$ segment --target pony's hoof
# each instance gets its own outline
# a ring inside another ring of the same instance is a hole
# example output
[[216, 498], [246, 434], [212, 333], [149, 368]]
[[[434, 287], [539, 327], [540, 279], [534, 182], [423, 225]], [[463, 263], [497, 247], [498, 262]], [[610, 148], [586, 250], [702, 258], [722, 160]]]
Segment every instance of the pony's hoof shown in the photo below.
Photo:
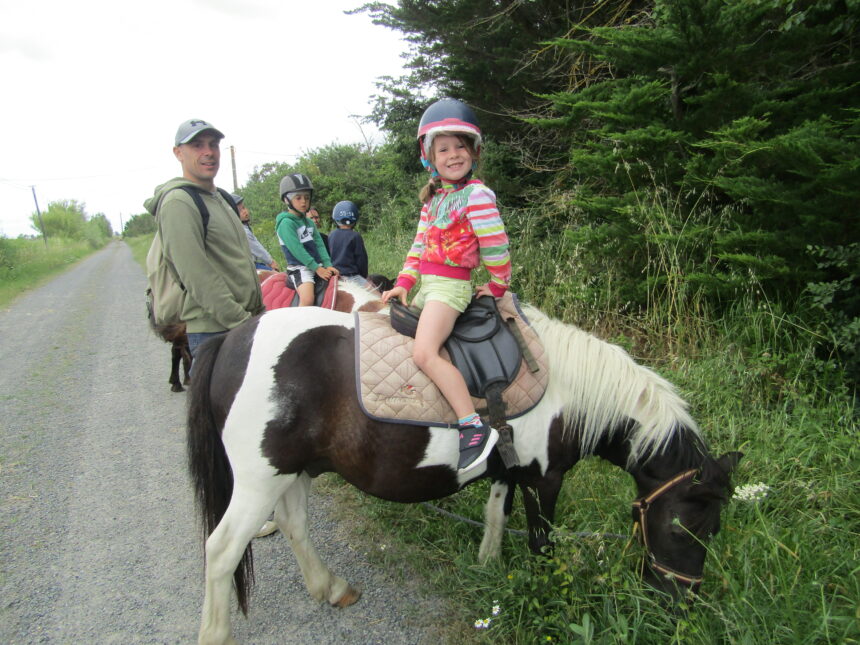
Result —
[[339, 600], [334, 603], [334, 607], [343, 608], [347, 607], [358, 601], [361, 595], [361, 591], [357, 590], [350, 586], [340, 598]]

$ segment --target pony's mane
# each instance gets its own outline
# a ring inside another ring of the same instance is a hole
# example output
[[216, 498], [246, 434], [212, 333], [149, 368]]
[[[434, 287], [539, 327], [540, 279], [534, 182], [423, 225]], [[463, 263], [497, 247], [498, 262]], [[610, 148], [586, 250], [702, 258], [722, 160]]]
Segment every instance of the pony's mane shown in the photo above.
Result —
[[700, 446], [702, 441], [697, 425], [688, 412], [686, 403], [671, 384], [651, 370], [636, 363], [623, 348], [600, 339], [574, 326], [550, 318], [532, 306], [524, 305], [523, 312], [538, 334], [545, 346], [552, 377], [550, 387], [561, 388], [560, 398], [567, 402], [562, 411], [566, 432], [575, 427], [581, 434], [580, 441], [584, 454], [593, 454], [598, 442], [609, 433], [624, 429], [631, 420], [635, 425], [630, 434], [630, 452], [627, 463], [640, 462], [665, 451], [671, 441], [688, 430]]
[[[381, 296], [379, 292], [372, 288], [367, 288], [348, 280], [338, 280], [338, 289], [348, 293], [355, 299], [354, 311], [359, 309], [364, 305], [372, 302], [381, 301]], [[379, 313], [387, 313], [388, 309], [387, 304], [384, 309], [380, 310]]]

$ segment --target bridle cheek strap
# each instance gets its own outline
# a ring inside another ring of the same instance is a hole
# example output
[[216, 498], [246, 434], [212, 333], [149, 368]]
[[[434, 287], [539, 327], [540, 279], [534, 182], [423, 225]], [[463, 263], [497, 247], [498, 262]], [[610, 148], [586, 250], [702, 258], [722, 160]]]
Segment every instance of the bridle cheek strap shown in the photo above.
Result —
[[645, 496], [635, 499], [631, 506], [638, 511], [638, 519], [634, 520], [634, 533], [638, 531], [640, 535], [640, 540], [645, 549], [652, 569], [664, 575], [693, 588], [701, 584], [703, 577], [690, 575], [676, 570], [658, 561], [648, 542], [647, 523], [647, 512], [654, 501], [680, 483], [695, 476], [699, 472], [698, 469], [691, 469], [680, 474], [664, 483]]

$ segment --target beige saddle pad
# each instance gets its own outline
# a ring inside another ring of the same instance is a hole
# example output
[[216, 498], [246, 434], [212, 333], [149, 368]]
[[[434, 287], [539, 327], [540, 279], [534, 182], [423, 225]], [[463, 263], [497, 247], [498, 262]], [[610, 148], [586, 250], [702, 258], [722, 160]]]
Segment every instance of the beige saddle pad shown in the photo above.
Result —
[[[436, 386], [415, 364], [412, 359], [414, 340], [392, 329], [389, 315], [355, 311], [356, 343], [356, 362], [358, 395], [363, 410], [369, 417], [383, 421], [436, 426], [456, 426], [457, 418], [451, 407]], [[545, 391], [549, 376], [544, 347], [520, 310], [515, 296], [509, 293], [496, 302], [504, 320], [514, 319], [536, 363], [537, 370], [533, 372], [524, 359], [514, 382], [504, 391], [503, 397], [507, 406], [507, 418], [514, 418], [525, 413], [539, 402]], [[486, 399], [473, 398], [477, 411], [486, 415]], [[443, 349], [441, 354], [448, 358], [447, 352]]]

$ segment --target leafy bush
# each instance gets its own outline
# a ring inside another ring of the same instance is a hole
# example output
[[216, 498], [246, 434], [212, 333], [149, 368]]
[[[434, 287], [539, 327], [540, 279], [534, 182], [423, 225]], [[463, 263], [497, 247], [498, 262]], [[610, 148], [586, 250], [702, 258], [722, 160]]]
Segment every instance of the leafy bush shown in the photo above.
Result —
[[123, 231], [123, 236], [127, 238], [143, 235], [154, 235], [157, 227], [155, 219], [151, 214], [147, 213], [133, 215], [125, 224]]

